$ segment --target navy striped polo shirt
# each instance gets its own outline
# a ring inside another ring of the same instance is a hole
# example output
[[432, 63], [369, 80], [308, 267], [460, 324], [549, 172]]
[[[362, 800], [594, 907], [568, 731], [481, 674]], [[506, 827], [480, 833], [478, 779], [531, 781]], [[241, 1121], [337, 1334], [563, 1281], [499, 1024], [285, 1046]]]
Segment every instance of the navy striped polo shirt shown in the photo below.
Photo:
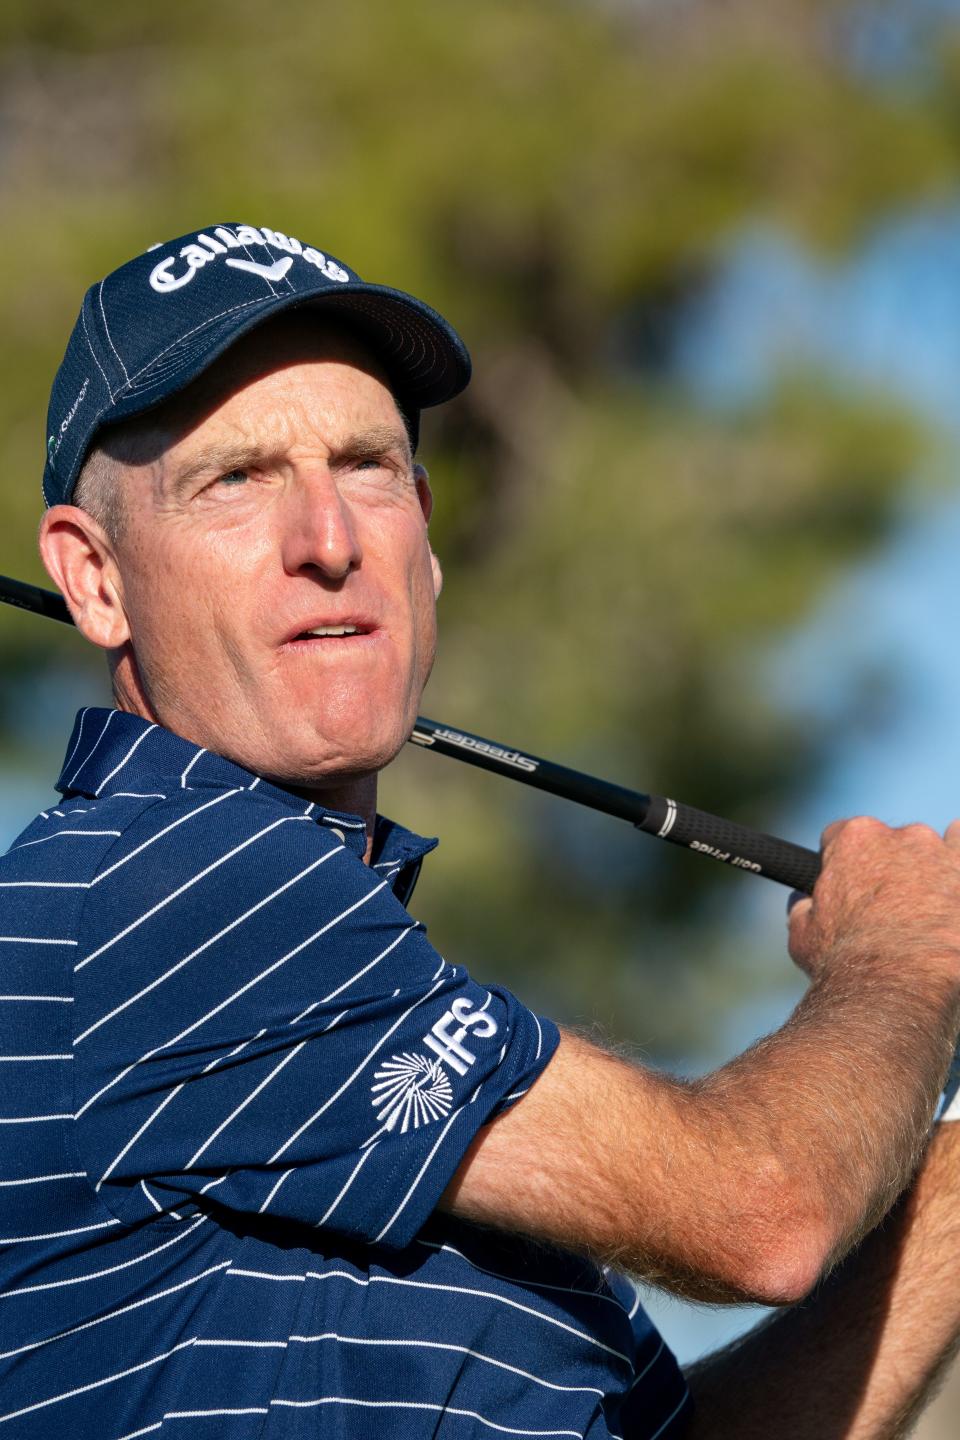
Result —
[[80, 712], [58, 788], [64, 800], [38, 816], [0, 861], [0, 1436], [257, 1440], [332, 1437], [662, 1437], [681, 1429], [688, 1408], [683, 1378], [627, 1281], [573, 1256], [456, 1222], [434, 1210], [478, 1129], [523, 1095], [552, 1057], [558, 1034], [501, 987], [481, 985], [439, 955], [404, 907], [428, 842], [379, 819], [372, 865], [364, 864], [365, 830], [358, 817], [325, 811], [146, 721], [114, 710]]

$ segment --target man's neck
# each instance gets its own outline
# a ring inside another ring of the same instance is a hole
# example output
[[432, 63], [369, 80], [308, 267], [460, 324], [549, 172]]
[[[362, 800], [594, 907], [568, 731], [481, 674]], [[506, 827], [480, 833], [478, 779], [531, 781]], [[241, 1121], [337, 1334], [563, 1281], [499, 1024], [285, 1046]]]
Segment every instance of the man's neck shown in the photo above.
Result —
[[365, 863], [369, 864], [371, 859], [377, 810], [377, 774], [372, 774], [327, 787], [302, 789], [295, 787], [297, 793], [327, 809], [359, 815], [364, 821], [366, 832], [366, 849], [364, 857]]
[[[358, 815], [363, 819], [366, 831], [365, 863], [369, 864], [372, 852], [376, 814], [377, 792], [377, 773], [332, 782], [329, 787], [299, 787], [276, 777], [272, 782], [325, 808]], [[111, 659], [114, 702], [119, 710], [138, 715], [152, 723], [164, 724], [159, 716], [154, 713], [141, 684], [133, 662], [132, 651]], [[243, 760], [236, 759], [236, 763], [244, 764]], [[228, 760], [237, 758], [226, 754]]]

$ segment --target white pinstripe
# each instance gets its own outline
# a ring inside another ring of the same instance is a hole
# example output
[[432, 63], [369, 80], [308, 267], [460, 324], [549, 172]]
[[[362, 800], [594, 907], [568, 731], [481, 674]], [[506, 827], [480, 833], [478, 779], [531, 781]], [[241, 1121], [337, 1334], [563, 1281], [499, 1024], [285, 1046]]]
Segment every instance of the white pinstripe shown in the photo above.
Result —
[[123, 769], [137, 749], [152, 731], [159, 727], [154, 723], [141, 733], [128, 750], [125, 756], [107, 775], [94, 792], [94, 796], [99, 796], [111, 779]]
[[0, 1244], [15, 1244], [39, 1241], [93, 1232], [117, 1226], [121, 1223], [119, 1219], [113, 1218], [107, 1221], [99, 1222], [94, 1224], [38, 1234], [0, 1238]]
[[207, 752], [205, 748], [200, 748], [187, 765], [182, 773], [180, 782], [181, 788], [186, 789], [186, 778], [192, 768], [200, 759]]
[[621, 1314], [625, 1313], [622, 1304], [615, 1296], [601, 1291], [572, 1286], [566, 1286], [532, 1280], [527, 1276], [520, 1277], [494, 1271], [478, 1264], [465, 1254], [449, 1243], [433, 1242], [418, 1238], [416, 1243], [422, 1247], [438, 1252], [453, 1254], [463, 1261], [473, 1272], [504, 1280], [513, 1285], [540, 1290], [548, 1290], [566, 1294], [574, 1294], [589, 1299], [601, 1301], [614, 1306]]
[[224, 1337], [210, 1337], [196, 1340], [197, 1347], [222, 1348], [267, 1349], [287, 1349], [289, 1341], [285, 1340], [262, 1340], [240, 1339]]
[[12, 1179], [0, 1180], [0, 1187], [10, 1187], [28, 1185], [75, 1178], [86, 1178], [86, 1171], [78, 1171], [76, 1172], [58, 1172], [45, 1175], [26, 1177], [18, 1179]]
[[64, 996], [37, 994], [25, 994], [23, 995], [0, 995], [0, 1002], [32, 1002], [55, 1003], [74, 1003], [74, 996]]
[[69, 767], [79, 746], [81, 741], [86, 718], [89, 713], [89, 707], [84, 707], [80, 713], [80, 720], [77, 738], [70, 752], [65, 761], [63, 768], [64, 774]]
[[15, 936], [0, 936], [0, 943], [8, 943], [69, 946], [74, 947], [79, 943], [75, 940], [59, 938]]
[[89, 889], [91, 882], [74, 882], [54, 881], [22, 880], [20, 881], [0, 881], [0, 888], [26, 888]]
[[46, 1122], [73, 1119], [73, 1115], [68, 1113], [55, 1113], [51, 1114], [37, 1115], [19, 1117], [0, 1117], [0, 1125], [5, 1125]]
[[112, 709], [108, 715], [100, 734], [92, 747], [81, 762], [67, 783], [69, 788], [73, 789], [73, 783], [77, 778], [84, 766], [92, 757], [106, 733], [112, 720], [118, 712]]
[[0, 1055], [0, 1063], [14, 1063], [52, 1061], [63, 1062], [72, 1061], [74, 1057], [69, 1053], [50, 1053], [52, 1054], [14, 1055]]
[[424, 1402], [376, 1400], [337, 1396], [324, 1396], [309, 1400], [290, 1400], [278, 1398], [271, 1399], [271, 1406], [299, 1409], [310, 1408], [336, 1404], [376, 1409], [399, 1409], [430, 1412], [473, 1419], [483, 1425], [500, 1433], [528, 1437], [541, 1437], [546, 1440], [550, 1437], [568, 1437], [572, 1440], [584, 1440], [580, 1431], [548, 1429], [533, 1430], [507, 1426], [491, 1420], [472, 1410], [434, 1403]]
[[375, 1243], [381, 1242], [391, 1229], [408, 1204], [430, 1166], [436, 1154], [447, 1134], [462, 1112], [462, 1107], [458, 1107], [452, 1113], [440, 1133], [408, 1190], [391, 1218], [375, 1238]]
[[408, 927], [392, 940], [380, 953], [353, 975], [322, 998], [314, 1002], [292, 1020], [289, 1024], [296, 1024], [302, 1020], [315, 1009], [336, 997], [365, 975], [389, 954], [404, 939], [418, 927], [414, 924]]
[[186, 1163], [184, 1170], [191, 1169], [207, 1149], [242, 1112], [276, 1077], [302, 1050], [307, 1042], [303, 1041], [286, 1054], [268, 1074], [220, 1124], [198, 1148]]
[[294, 1171], [292, 1168], [282, 1173], [258, 1209], [258, 1213], [262, 1214], [266, 1212], [270, 1204], [282, 1186]]
[[153, 1356], [149, 1359], [110, 1375], [36, 1402], [0, 1416], [0, 1424], [19, 1418], [24, 1415], [50, 1406], [97, 1389], [157, 1364], [182, 1350], [192, 1347], [195, 1343], [195, 1336], [174, 1345], [170, 1350]]
[[365, 1150], [348, 1178], [317, 1224], [318, 1229], [326, 1223], [337, 1208], [344, 1196], [349, 1190], [363, 1166], [376, 1149], [376, 1143]]
[[8, 854], [23, 848], [29, 848], [44, 843], [48, 843], [51, 839], [63, 837], [74, 838], [98, 836], [104, 836], [119, 837], [123, 832], [113, 829], [95, 830], [73, 829], [68, 828], [40, 838], [12, 847]]
[[266, 1415], [270, 1412], [266, 1407], [248, 1406], [246, 1407], [224, 1407], [199, 1410], [198, 1409], [169, 1411], [165, 1412], [164, 1421], [170, 1420], [212, 1418], [218, 1418], [226, 1416], [253, 1415]]
[[465, 1355], [517, 1375], [545, 1388], [563, 1393], [596, 1395], [602, 1397], [605, 1393], [600, 1387], [565, 1385], [556, 1383], [467, 1346], [446, 1342], [398, 1338], [375, 1338], [345, 1335], [335, 1332], [326, 1332], [316, 1335], [290, 1334], [289, 1343], [311, 1344], [329, 1340], [358, 1346], [424, 1349], [446, 1351]]

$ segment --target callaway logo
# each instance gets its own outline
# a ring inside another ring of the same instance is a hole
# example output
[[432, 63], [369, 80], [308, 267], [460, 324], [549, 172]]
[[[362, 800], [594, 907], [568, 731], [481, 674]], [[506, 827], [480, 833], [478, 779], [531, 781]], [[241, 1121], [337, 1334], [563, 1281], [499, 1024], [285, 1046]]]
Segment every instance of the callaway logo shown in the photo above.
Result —
[[[285, 256], [267, 263], [231, 256], [225, 262], [229, 266], [258, 276], [270, 282], [284, 280], [296, 257], [318, 268], [327, 279], [345, 284], [351, 278], [349, 272], [312, 247], [302, 245], [298, 239], [265, 227], [238, 225], [233, 231], [226, 226], [217, 226], [211, 235], [200, 232], [176, 254], [165, 257], [152, 270], [149, 277], [151, 288], [162, 294], [177, 290], [190, 283], [198, 271], [212, 261], [228, 255], [231, 250], [249, 250], [249, 246], [263, 246], [288, 252]], [[178, 261], [182, 261], [185, 268], [178, 268]]]
[[488, 1039], [497, 1034], [498, 1024], [484, 1009], [474, 1009], [466, 997], [458, 997], [423, 1037], [422, 1044], [434, 1052], [434, 1059], [420, 1052], [395, 1054], [374, 1075], [370, 1097], [379, 1121], [388, 1132], [399, 1128], [401, 1134], [449, 1115], [453, 1103], [453, 1091], [446, 1067], [465, 1077], [478, 1057], [464, 1042], [472, 1032], [472, 1039]]
[[228, 258], [225, 263], [231, 267], [258, 275], [270, 281], [274, 281], [283, 279], [291, 267], [293, 262], [290, 257], [285, 257], [278, 260], [272, 265], [264, 265], [254, 261], [247, 261], [234, 258]]

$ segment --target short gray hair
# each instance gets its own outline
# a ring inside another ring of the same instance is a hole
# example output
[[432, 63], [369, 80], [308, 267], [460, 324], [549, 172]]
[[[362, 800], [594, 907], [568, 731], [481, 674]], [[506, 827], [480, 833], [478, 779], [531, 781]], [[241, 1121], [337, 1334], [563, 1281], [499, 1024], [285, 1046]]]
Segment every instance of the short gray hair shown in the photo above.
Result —
[[118, 538], [122, 530], [125, 519], [124, 493], [122, 483], [122, 465], [99, 447], [95, 447], [88, 456], [77, 479], [72, 499], [74, 505], [84, 510], [100, 524], [111, 540]]

